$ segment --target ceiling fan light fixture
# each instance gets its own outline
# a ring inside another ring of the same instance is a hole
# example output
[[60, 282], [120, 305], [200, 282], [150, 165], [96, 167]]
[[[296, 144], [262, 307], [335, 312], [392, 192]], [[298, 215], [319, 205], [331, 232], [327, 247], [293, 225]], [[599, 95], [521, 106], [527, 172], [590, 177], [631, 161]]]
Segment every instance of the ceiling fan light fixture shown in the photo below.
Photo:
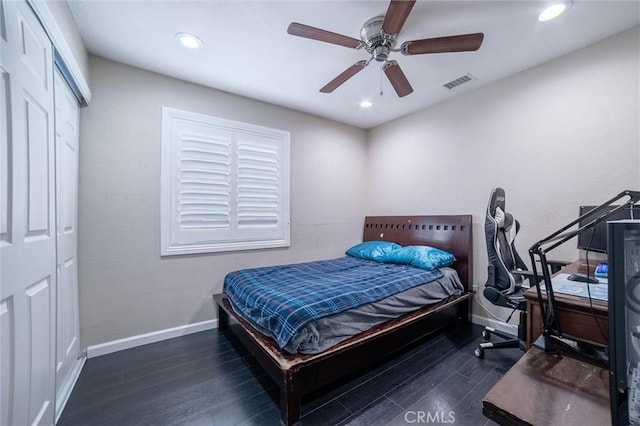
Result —
[[178, 32], [175, 36], [182, 45], [188, 48], [192, 49], [196, 49], [202, 47], [204, 43], [201, 39], [194, 35], [189, 33], [183, 32]]
[[389, 47], [383, 45], [375, 48], [372, 53], [374, 59], [379, 62], [385, 62], [388, 60], [390, 51]]
[[367, 100], [364, 100], [359, 104], [361, 108], [369, 108], [373, 106], [373, 103], [371, 101]]
[[543, 10], [540, 14], [538, 18], [539, 21], [544, 22], [554, 19], [561, 15], [565, 11], [567, 7], [567, 3], [556, 3], [549, 6]]

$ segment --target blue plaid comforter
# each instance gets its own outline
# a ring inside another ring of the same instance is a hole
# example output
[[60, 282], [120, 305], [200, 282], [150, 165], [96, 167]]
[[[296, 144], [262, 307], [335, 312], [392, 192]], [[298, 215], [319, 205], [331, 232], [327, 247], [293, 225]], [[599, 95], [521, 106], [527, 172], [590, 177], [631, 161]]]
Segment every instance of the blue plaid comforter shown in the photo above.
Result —
[[338, 259], [241, 270], [230, 273], [225, 277], [223, 291], [231, 301], [235, 309], [260, 329], [270, 334], [283, 349], [295, 333], [309, 322], [354, 308], [368, 303], [372, 303], [417, 286], [441, 278], [444, 274], [438, 270], [428, 271], [406, 265], [384, 264], [352, 257], [346, 257]]

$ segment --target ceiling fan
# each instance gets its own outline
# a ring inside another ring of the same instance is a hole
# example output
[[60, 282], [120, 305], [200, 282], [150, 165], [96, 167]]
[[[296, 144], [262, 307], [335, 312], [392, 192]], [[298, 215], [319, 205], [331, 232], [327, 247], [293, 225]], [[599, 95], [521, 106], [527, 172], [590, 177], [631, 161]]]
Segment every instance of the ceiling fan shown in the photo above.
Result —
[[294, 22], [290, 24], [287, 30], [288, 34], [312, 39], [356, 49], [364, 49], [372, 56], [367, 60], [360, 60], [340, 74], [319, 90], [323, 93], [330, 93], [367, 66], [373, 59], [383, 63], [382, 69], [400, 98], [413, 92], [411, 85], [398, 64], [395, 60], [389, 60], [390, 52], [400, 52], [404, 55], [411, 55], [453, 52], [476, 51], [481, 45], [484, 37], [484, 33], [476, 33], [424, 39], [404, 42], [399, 48], [395, 48], [398, 35], [414, 5], [416, 0], [391, 0], [385, 16], [378, 16], [368, 20], [363, 25], [360, 32], [360, 40], [325, 30]]

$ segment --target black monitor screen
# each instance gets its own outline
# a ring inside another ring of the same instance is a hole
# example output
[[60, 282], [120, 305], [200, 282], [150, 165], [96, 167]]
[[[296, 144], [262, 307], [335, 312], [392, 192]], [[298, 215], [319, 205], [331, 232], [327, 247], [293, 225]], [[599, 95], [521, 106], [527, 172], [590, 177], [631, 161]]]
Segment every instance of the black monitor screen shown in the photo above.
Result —
[[[594, 228], [586, 230], [578, 235], [578, 241], [577, 245], [578, 249], [586, 250], [603, 253], [607, 253], [607, 222], [616, 220], [631, 219], [631, 214], [630, 209], [626, 208], [617, 212], [603, 221], [597, 224]], [[579, 214], [581, 216], [597, 207], [595, 206], [580, 206]], [[640, 206], [635, 206], [633, 210], [633, 219], [640, 219]], [[586, 218], [586, 221], [578, 223], [580, 227], [594, 220], [599, 216], [594, 215]], [[601, 212], [602, 215], [608, 211], [613, 210], [616, 206], [611, 206]]]

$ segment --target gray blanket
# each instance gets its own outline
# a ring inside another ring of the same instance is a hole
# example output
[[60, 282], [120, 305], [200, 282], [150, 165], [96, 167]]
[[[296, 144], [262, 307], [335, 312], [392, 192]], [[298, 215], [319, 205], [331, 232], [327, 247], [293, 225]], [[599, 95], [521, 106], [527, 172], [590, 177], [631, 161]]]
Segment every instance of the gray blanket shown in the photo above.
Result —
[[284, 348], [288, 353], [296, 353], [311, 354], [318, 353], [334, 345], [374, 326], [425, 306], [436, 303], [450, 296], [462, 294], [464, 290], [456, 271], [450, 268], [440, 268], [445, 275], [437, 280], [408, 290], [374, 303], [369, 304], [311, 322], [298, 331]]

